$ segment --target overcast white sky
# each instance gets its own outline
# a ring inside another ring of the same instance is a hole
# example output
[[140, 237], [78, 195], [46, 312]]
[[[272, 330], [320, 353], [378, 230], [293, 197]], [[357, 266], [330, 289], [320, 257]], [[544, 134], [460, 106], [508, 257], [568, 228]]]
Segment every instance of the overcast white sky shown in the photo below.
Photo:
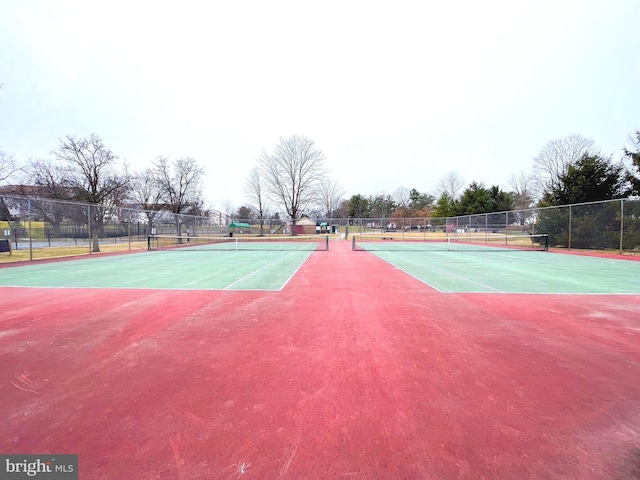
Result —
[[640, 0], [436, 1], [183, 1], [0, 1], [0, 138], [0, 147], [20, 159], [48, 156], [64, 136], [97, 133], [118, 156], [136, 169], [148, 167], [157, 155], [194, 157], [206, 167], [204, 191], [212, 207], [243, 204], [243, 181], [263, 149], [271, 151], [279, 138], [297, 134], [310, 137], [325, 154], [330, 169], [349, 195], [391, 193], [400, 186], [434, 194], [437, 181], [449, 171], [457, 171], [467, 184], [476, 181], [508, 189], [508, 176], [531, 168], [533, 158], [548, 140], [578, 133], [594, 139], [602, 152], [618, 160], [631, 132], [640, 126]]

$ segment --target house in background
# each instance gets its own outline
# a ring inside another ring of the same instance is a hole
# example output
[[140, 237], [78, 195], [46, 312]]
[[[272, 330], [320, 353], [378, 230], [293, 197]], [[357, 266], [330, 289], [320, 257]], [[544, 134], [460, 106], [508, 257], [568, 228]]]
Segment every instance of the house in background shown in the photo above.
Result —
[[[296, 221], [295, 228], [295, 234], [311, 235], [316, 233], [316, 221], [310, 219], [306, 217], [304, 217]], [[288, 226], [290, 231], [292, 227], [291, 222]]]

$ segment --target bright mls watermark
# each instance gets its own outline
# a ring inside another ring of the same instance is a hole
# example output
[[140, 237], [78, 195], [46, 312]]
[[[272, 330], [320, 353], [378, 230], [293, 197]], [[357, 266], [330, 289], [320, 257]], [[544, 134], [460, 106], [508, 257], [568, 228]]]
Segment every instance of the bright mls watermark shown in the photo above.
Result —
[[78, 480], [78, 455], [4, 455], [0, 454], [0, 478], [4, 480], [25, 479], [40, 478], [50, 480]]

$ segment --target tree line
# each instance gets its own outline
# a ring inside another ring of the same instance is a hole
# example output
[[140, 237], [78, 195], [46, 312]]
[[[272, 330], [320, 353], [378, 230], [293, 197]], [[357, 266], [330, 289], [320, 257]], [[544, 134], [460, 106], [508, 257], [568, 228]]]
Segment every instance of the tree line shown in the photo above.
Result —
[[[286, 216], [294, 223], [305, 215], [311, 218], [368, 218], [449, 217], [575, 203], [607, 200], [640, 194], [640, 130], [636, 130], [618, 161], [597, 151], [594, 141], [577, 134], [549, 141], [533, 160], [532, 172], [512, 175], [508, 191], [497, 185], [487, 186], [474, 180], [465, 188], [464, 178], [454, 171], [446, 175], [437, 183], [435, 195], [414, 188], [398, 187], [393, 193], [356, 194], [344, 199], [345, 190], [326, 168], [324, 154], [310, 138], [297, 135], [279, 139], [271, 152], [263, 151], [245, 178], [244, 191], [246, 202], [237, 209], [230, 207], [226, 213], [235, 218], [256, 220], [263, 227], [266, 220]], [[20, 166], [14, 157], [0, 150], [0, 184], [17, 178], [18, 183], [2, 189], [5, 193], [34, 194], [54, 199], [113, 205], [133, 204], [149, 212], [161, 209], [180, 215], [207, 215], [209, 211], [202, 191], [203, 167], [192, 157], [156, 157], [148, 168], [131, 172], [95, 133], [85, 137], [66, 136], [52, 153], [50, 158], [29, 160]]]
[[[145, 210], [151, 225], [156, 211], [164, 210], [173, 213], [177, 223], [180, 215], [204, 215], [208, 213], [201, 187], [204, 170], [195, 159], [189, 157], [169, 158], [158, 155], [150, 167], [137, 171], [130, 171], [127, 165], [119, 163], [118, 158], [97, 134], [91, 134], [85, 137], [66, 136], [48, 158], [29, 159], [25, 165], [18, 165], [13, 156], [0, 152], [0, 181], [5, 184], [0, 193], [30, 196], [67, 201], [80, 202], [101, 206], [91, 209], [92, 239], [92, 251], [100, 252], [98, 239], [105, 222], [105, 213], [110, 207], [135, 206]], [[17, 181], [7, 186], [9, 179]], [[177, 232], [181, 227], [177, 224]]]
[[640, 194], [640, 129], [630, 139], [630, 146], [623, 148], [623, 157], [618, 160], [603, 154], [596, 148], [593, 140], [576, 134], [548, 141], [534, 159], [531, 173], [521, 172], [510, 177], [508, 191], [497, 185], [486, 186], [481, 182], [473, 181], [465, 188], [463, 178], [456, 172], [451, 172], [441, 178], [436, 187], [436, 195], [402, 186], [391, 193], [380, 193], [373, 195], [354, 194], [349, 198], [341, 198], [344, 190], [324, 169], [324, 156], [315, 146], [314, 142], [304, 137], [281, 138], [273, 154], [263, 153], [247, 178], [245, 189], [247, 204], [232, 212], [237, 218], [258, 219], [271, 218], [273, 206], [283, 205], [285, 213], [294, 219], [304, 215], [315, 218], [406, 218], [462, 216], [567, 204], [608, 200]]

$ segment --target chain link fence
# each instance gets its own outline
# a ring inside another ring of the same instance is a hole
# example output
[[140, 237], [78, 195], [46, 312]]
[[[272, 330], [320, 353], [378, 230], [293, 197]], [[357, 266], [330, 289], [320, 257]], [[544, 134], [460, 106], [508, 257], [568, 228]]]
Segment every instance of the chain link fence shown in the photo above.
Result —
[[222, 235], [228, 232], [229, 217], [218, 211], [206, 216], [175, 214], [166, 209], [149, 210], [133, 207], [111, 206], [7, 195], [0, 195], [0, 255], [9, 254], [15, 260], [36, 259], [108, 252], [138, 250], [147, 249], [147, 235], [154, 234], [181, 235], [187, 237], [191, 235]]
[[497, 233], [518, 234], [548, 234], [550, 248], [615, 251], [622, 253], [640, 253], [640, 199], [624, 199], [554, 207], [534, 208], [504, 212], [441, 218], [434, 217], [404, 218], [385, 217], [377, 218], [337, 218], [299, 219], [294, 226], [291, 222], [276, 218], [261, 221], [255, 218], [237, 219], [216, 211], [207, 216], [174, 214], [166, 209], [146, 210], [134, 207], [108, 206], [6, 195], [0, 195], [0, 262], [9, 254], [16, 260], [146, 249], [148, 234], [191, 236], [230, 236], [234, 235], [273, 236], [316, 233], [343, 236], [358, 234], [381, 235], [394, 231], [394, 238], [418, 239], [436, 236], [465, 235], [477, 235]]

